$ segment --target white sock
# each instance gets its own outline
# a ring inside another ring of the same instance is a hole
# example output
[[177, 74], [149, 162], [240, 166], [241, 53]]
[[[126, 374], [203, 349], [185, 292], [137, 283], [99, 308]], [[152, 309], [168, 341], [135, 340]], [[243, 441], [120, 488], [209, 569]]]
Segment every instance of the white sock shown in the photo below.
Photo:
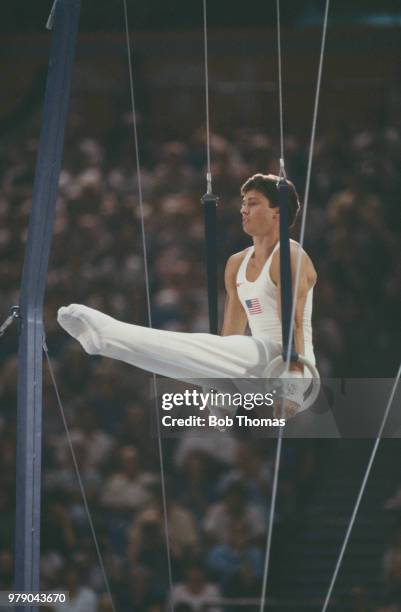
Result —
[[92, 354], [98, 354], [102, 348], [102, 343], [100, 331], [106, 325], [115, 320], [113, 318], [94, 309], [78, 304], [72, 304], [66, 307], [61, 307], [58, 311], [57, 319], [59, 324], [73, 337], [79, 341], [87, 353]]

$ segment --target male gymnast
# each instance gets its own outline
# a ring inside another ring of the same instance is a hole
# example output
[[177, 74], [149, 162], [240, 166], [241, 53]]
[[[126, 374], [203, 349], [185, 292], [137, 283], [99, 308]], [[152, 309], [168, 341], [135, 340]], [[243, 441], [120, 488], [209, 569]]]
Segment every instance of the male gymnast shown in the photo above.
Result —
[[[280, 287], [278, 177], [272, 175], [254, 174], [241, 187], [242, 202], [241, 211], [243, 230], [253, 239], [253, 245], [228, 258], [225, 271], [226, 301], [221, 336], [204, 333], [188, 333], [159, 330], [121, 322], [96, 310], [77, 304], [59, 308], [57, 321], [71, 335], [79, 341], [87, 353], [105, 356], [123, 361], [139, 368], [178, 380], [196, 380], [216, 378], [262, 378], [270, 361], [282, 353]], [[294, 335], [295, 350], [315, 365], [312, 335], [312, 312], [313, 290], [317, 276], [312, 261], [298, 243], [291, 239], [290, 246], [292, 281], [294, 287], [298, 254], [301, 258], [300, 276], [295, 308]], [[293, 184], [289, 181], [289, 222], [292, 226], [300, 209], [298, 196]], [[302, 409], [304, 385], [288, 385], [292, 390], [287, 399], [290, 405], [296, 406], [295, 412]], [[289, 378], [303, 378], [303, 366], [292, 362], [289, 369]], [[251, 335], [244, 335], [248, 323]]]

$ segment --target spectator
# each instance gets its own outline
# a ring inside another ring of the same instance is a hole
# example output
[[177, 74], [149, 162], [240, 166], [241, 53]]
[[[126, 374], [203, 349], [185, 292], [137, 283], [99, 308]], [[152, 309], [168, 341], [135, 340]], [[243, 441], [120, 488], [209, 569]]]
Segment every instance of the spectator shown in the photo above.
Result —
[[206, 512], [212, 501], [214, 501], [213, 482], [211, 475], [213, 472], [213, 463], [208, 456], [195, 450], [187, 455], [182, 467], [176, 489], [176, 494], [183, 504], [190, 509], [199, 522], [204, 518]]
[[171, 602], [173, 607], [184, 604], [188, 605], [191, 612], [201, 612], [205, 604], [215, 602], [216, 605], [208, 607], [209, 612], [222, 612], [222, 608], [218, 605], [218, 601], [221, 596], [219, 588], [214, 584], [207, 581], [203, 565], [197, 561], [192, 561], [187, 565], [184, 582], [174, 585], [172, 591]]
[[260, 590], [260, 580], [263, 574], [264, 562], [264, 551], [250, 543], [245, 522], [240, 519], [232, 522], [229, 530], [227, 542], [210, 548], [207, 559], [208, 566], [213, 575], [216, 576], [225, 594], [229, 597], [258, 597]]
[[118, 594], [118, 608], [123, 612], [142, 612], [146, 610], [148, 612], [162, 612], [165, 599], [165, 589], [162, 588], [153, 572], [145, 566], [139, 565], [127, 571], [126, 576], [125, 584], [121, 585]]
[[233, 527], [240, 518], [243, 527], [246, 531], [249, 543], [254, 542], [262, 541], [266, 526], [264, 516], [257, 507], [249, 503], [246, 497], [246, 489], [244, 483], [240, 480], [228, 482], [224, 487], [222, 500], [211, 505], [205, 517], [204, 524], [204, 530], [210, 542], [217, 544], [227, 544], [230, 539], [230, 534]]
[[[167, 509], [168, 533], [170, 551], [173, 561], [177, 564], [189, 555], [193, 555], [198, 551], [200, 544], [198, 531], [192, 514], [170, 495], [168, 495]], [[146, 545], [146, 535], [149, 529], [149, 521], [151, 516], [155, 521], [158, 521], [159, 531], [164, 542], [166, 538], [163, 520], [163, 508], [160, 500], [155, 494], [153, 501], [135, 520], [128, 534], [129, 542], [129, 554], [133, 564], [138, 563], [141, 557], [141, 553]]]
[[54, 612], [96, 612], [97, 608], [97, 596], [90, 588], [84, 585], [83, 577], [82, 576], [74, 565], [68, 565], [63, 572], [62, 586], [59, 587], [60, 591], [65, 590], [69, 592], [69, 603], [58, 603], [52, 607], [54, 607]]
[[153, 474], [145, 472], [140, 468], [138, 454], [136, 448], [132, 446], [124, 446], [119, 453], [119, 461], [120, 465], [116, 472], [106, 481], [101, 499], [104, 506], [111, 509], [124, 510], [138, 510], [146, 505], [150, 498], [149, 487], [157, 481], [157, 477]]

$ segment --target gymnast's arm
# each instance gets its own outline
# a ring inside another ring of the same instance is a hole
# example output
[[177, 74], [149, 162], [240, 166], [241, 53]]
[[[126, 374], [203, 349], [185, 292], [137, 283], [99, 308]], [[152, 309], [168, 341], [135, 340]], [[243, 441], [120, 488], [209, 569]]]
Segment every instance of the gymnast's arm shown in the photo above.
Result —
[[225, 280], [226, 296], [224, 314], [224, 319], [221, 334], [222, 336], [235, 335], [243, 335], [245, 331], [247, 323], [247, 316], [238, 297], [236, 283], [237, 273], [240, 265], [245, 255], [244, 251], [233, 255], [228, 259], [225, 270]]
[[[316, 273], [312, 263], [304, 251], [302, 254], [300, 275], [295, 313], [294, 328], [294, 343], [296, 352], [304, 356], [304, 351], [303, 318], [307, 294], [310, 288], [316, 281]], [[281, 295], [280, 264], [279, 253], [276, 253], [273, 258], [270, 271], [271, 277], [277, 288], [276, 295], [277, 309], [281, 320]], [[295, 293], [295, 285], [298, 255], [298, 245], [291, 244], [291, 266], [293, 294]], [[290, 371], [299, 371], [303, 372], [303, 365], [295, 363], [290, 365]]]

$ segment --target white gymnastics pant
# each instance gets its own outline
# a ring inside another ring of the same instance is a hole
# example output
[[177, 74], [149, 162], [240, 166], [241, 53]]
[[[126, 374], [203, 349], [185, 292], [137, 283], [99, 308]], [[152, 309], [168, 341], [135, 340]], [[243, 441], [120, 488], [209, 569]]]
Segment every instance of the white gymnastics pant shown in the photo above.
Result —
[[281, 353], [281, 345], [267, 338], [236, 335], [222, 337], [205, 333], [188, 333], [159, 330], [121, 322], [96, 310], [77, 304], [60, 308], [58, 312], [58, 322], [68, 333], [78, 340], [88, 353], [110, 357], [160, 375], [179, 380], [194, 380], [208, 378], [262, 378], [267, 365], [272, 359]]

